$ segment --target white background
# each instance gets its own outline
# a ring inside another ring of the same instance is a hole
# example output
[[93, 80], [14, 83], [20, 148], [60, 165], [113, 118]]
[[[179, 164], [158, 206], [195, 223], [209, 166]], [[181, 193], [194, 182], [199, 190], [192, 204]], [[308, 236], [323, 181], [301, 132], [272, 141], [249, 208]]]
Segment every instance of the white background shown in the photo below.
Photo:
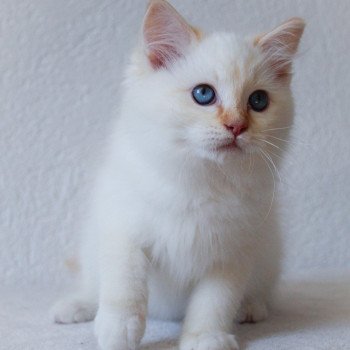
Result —
[[[1, 0], [0, 5], [0, 264], [0, 280], [2, 284], [51, 283], [60, 280], [64, 274], [64, 260], [74, 254], [81, 220], [84, 214], [89, 183], [118, 102], [123, 67], [127, 61], [129, 51], [136, 41], [147, 1], [121, 0]], [[293, 139], [296, 143], [291, 148], [285, 168], [282, 173], [283, 184], [279, 187], [283, 200], [283, 232], [286, 244], [285, 270], [290, 273], [313, 269], [341, 269], [350, 267], [350, 159], [350, 93], [350, 2], [346, 0], [193, 0], [189, 1], [173, 0], [173, 4], [195, 25], [208, 30], [231, 30], [245, 35], [267, 30], [289, 17], [298, 15], [305, 18], [308, 24], [295, 68], [294, 88], [297, 108]]]

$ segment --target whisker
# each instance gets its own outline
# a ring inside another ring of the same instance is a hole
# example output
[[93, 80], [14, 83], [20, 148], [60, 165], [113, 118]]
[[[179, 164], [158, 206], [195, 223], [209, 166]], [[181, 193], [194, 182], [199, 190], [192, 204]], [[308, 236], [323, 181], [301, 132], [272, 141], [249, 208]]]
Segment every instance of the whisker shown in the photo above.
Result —
[[258, 139], [258, 140], [266, 143], [282, 151], [284, 151], [283, 149], [276, 145], [271, 142], [268, 141], [263, 139]]
[[279, 130], [283, 130], [288, 129], [293, 127], [291, 126], [286, 126], [288, 127], [274, 128], [270, 129], [262, 130], [262, 132], [271, 131]]
[[[271, 151], [269, 151], [265, 150], [265, 151], [269, 157], [270, 161], [273, 165], [276, 172], [279, 178], [279, 182], [282, 184], [292, 188], [296, 188], [292, 186], [287, 182], [282, 179], [281, 172], [279, 171], [277, 166], [275, 165], [271, 155], [275, 156], [279, 158], [284, 162], [288, 162], [286, 163], [290, 166], [292, 166], [296, 163], [293, 164], [292, 162], [286, 161], [285, 157], [281, 157], [281, 156]], [[262, 149], [261, 151], [263, 151]]]
[[285, 157], [283, 157], [280, 155], [271, 151], [269, 151], [269, 154], [271, 154], [275, 156], [284, 161], [285, 159]]
[[[273, 187], [272, 196], [269, 208], [267, 213], [262, 221], [261, 225], [265, 222], [269, 215], [272, 209], [273, 204], [275, 196], [275, 189], [276, 187], [275, 182], [275, 178], [272, 170], [269, 164], [265, 158], [263, 152], [262, 154], [261, 152], [260, 155], [263, 155], [262, 158], [263, 160], [267, 165], [272, 176], [273, 182]], [[261, 151], [261, 149], [258, 150]]]
[[283, 142], [290, 143], [290, 144], [294, 144], [298, 145], [298, 144], [302, 145], [311, 146], [310, 144], [305, 143], [301, 141], [296, 141], [298, 142], [287, 140], [286, 140], [270, 135], [268, 135], [266, 134], [267, 137], [270, 137], [274, 139], [279, 140]]
[[281, 177], [279, 172], [277, 168], [270, 155], [266, 153], [261, 149], [260, 150], [266, 157], [270, 162], [272, 165], [278, 177], [280, 182], [282, 183]]
[[278, 158], [282, 160], [282, 161], [290, 166], [294, 166], [296, 165], [296, 161], [295, 163], [294, 159], [286, 159], [286, 157], [282, 157], [282, 156], [269, 150], [269, 154], [270, 154], [277, 157]]

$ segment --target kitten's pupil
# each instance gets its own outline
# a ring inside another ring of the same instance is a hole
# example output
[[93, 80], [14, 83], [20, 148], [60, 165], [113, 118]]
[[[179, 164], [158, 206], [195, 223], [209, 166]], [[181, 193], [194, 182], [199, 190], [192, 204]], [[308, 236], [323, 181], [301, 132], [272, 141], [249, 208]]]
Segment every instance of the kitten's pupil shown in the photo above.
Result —
[[253, 110], [257, 112], [261, 112], [265, 110], [268, 106], [269, 100], [267, 92], [263, 90], [256, 90], [258, 91], [254, 91], [249, 97], [249, 99], [248, 101], [249, 105]]
[[192, 90], [192, 96], [193, 98], [198, 104], [203, 105], [208, 105], [213, 103], [215, 99], [215, 93], [214, 89], [210, 86], [206, 84], [201, 84], [197, 86]]

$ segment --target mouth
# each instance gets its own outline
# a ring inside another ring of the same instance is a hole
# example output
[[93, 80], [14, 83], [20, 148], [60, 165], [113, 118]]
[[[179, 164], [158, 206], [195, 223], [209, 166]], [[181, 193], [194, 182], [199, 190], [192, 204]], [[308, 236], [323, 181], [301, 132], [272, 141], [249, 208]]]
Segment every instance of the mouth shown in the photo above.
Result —
[[218, 147], [217, 146], [217, 150], [221, 152], [225, 152], [237, 150], [241, 150], [241, 149], [238, 145], [235, 140], [234, 140], [230, 142], [225, 144]]

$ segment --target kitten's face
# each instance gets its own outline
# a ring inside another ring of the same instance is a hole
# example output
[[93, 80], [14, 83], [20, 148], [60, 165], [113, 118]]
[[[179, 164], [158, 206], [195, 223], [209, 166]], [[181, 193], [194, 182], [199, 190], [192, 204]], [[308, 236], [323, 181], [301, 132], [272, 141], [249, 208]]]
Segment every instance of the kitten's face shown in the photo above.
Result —
[[237, 40], [234, 35], [219, 33], [203, 39], [188, 55], [184, 61], [174, 65], [168, 77], [169, 90], [163, 89], [164, 99], [171, 100], [174, 112], [168, 117], [173, 118], [177, 140], [185, 145], [193, 152], [202, 157], [213, 159], [243, 155], [252, 152], [261, 152], [271, 142], [277, 141], [268, 138], [271, 133], [270, 129], [290, 125], [292, 116], [292, 98], [289, 86], [289, 78], [285, 77], [279, 81], [274, 79], [266, 63], [265, 58], [253, 44], [252, 40]]
[[144, 30], [146, 53], [150, 71], [145, 81], [151, 82], [148, 93], [152, 112], [167, 120], [161, 120], [172, 129], [171, 138], [177, 145], [198, 156], [219, 161], [229, 157], [262, 152], [278, 139], [271, 139], [271, 129], [281, 128], [290, 125], [292, 116], [292, 98], [289, 86], [290, 80], [291, 59], [297, 48], [304, 26], [300, 19], [292, 19], [270, 33], [250, 39], [237, 39], [233, 34], [219, 33], [205, 37], [188, 25], [169, 4], [161, 0], [155, 0], [151, 4], [145, 19]]

